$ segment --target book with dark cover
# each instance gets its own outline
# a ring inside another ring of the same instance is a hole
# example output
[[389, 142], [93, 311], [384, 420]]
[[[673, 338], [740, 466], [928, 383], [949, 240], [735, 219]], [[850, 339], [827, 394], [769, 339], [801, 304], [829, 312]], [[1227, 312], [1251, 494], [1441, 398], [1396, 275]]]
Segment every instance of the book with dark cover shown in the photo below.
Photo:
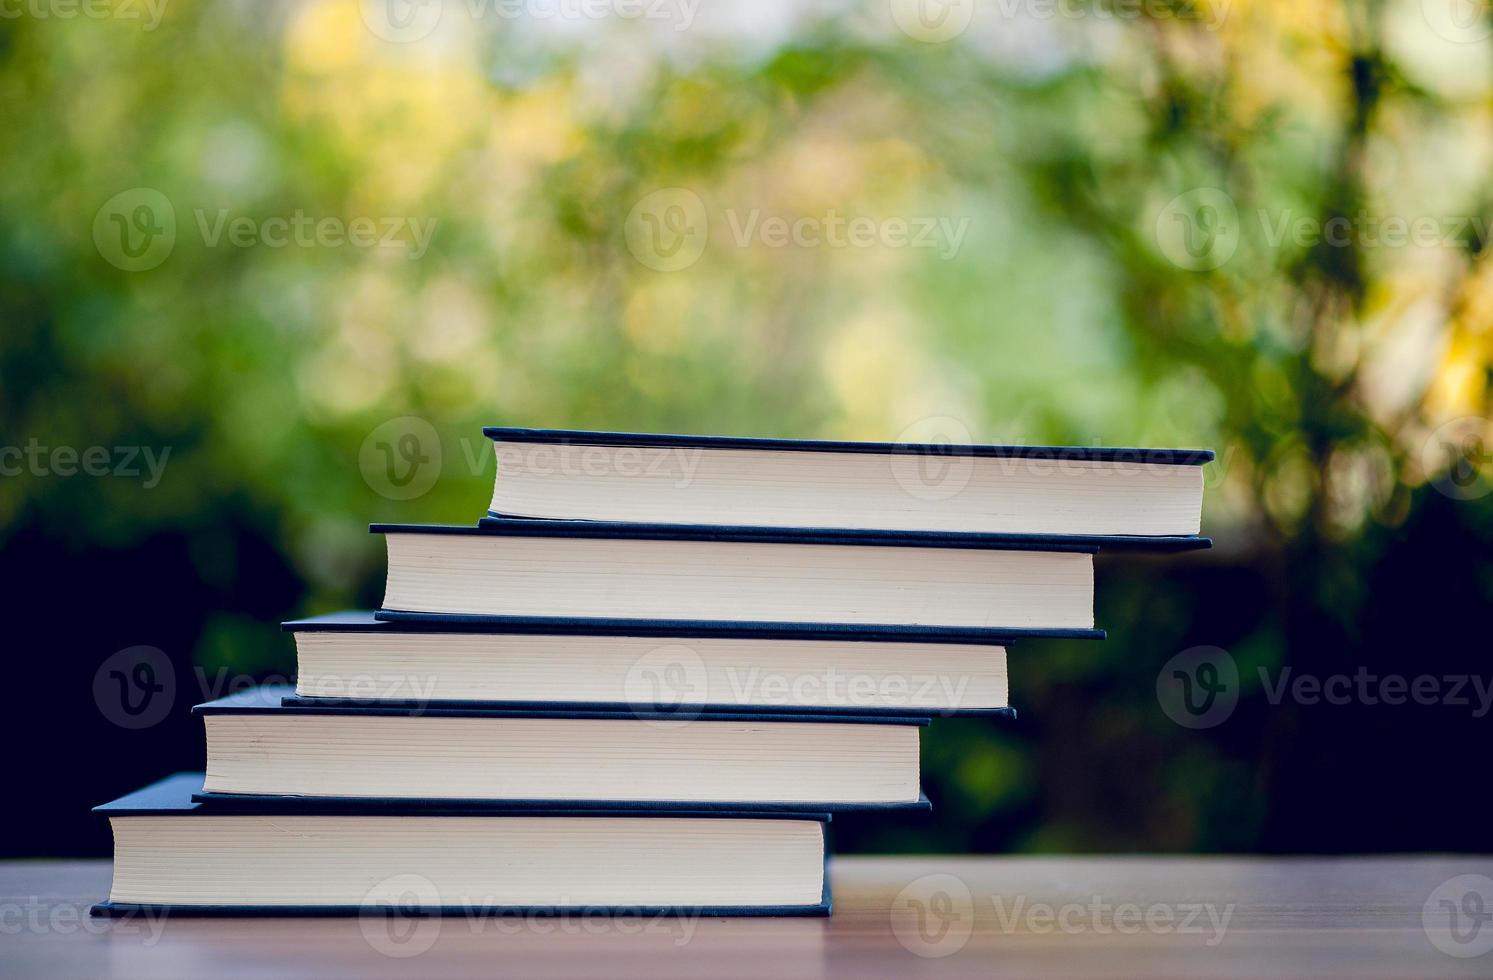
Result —
[[715, 636], [739, 638], [809, 639], [831, 637], [848, 640], [879, 641], [911, 640], [955, 644], [997, 644], [1019, 639], [1106, 639], [1106, 630], [1094, 628], [952, 627], [888, 624], [816, 623], [802, 622], [554, 616], [516, 616], [496, 614], [429, 612], [382, 608], [373, 612], [374, 619], [403, 627], [423, 626], [434, 631], [451, 628], [537, 634], [632, 635], [665, 638], [686, 638], [692, 636]]
[[[1198, 535], [1171, 535], [1071, 534], [1015, 532], [988, 532], [829, 528], [804, 528], [746, 525], [539, 519], [489, 513], [478, 522], [479, 528], [499, 534], [524, 537], [598, 538], [822, 545], [834, 545], [1097, 553], [1102, 550], [1192, 551], [1211, 548], [1212, 539]], [[370, 525], [375, 533], [449, 527], [456, 533], [470, 532], [469, 526], [386, 524]]]
[[[336, 800], [335, 805], [388, 798], [410, 801], [411, 806], [451, 805], [545, 809], [703, 808], [750, 812], [928, 809], [927, 800], [917, 788], [918, 730], [928, 725], [928, 716], [723, 711], [684, 716], [672, 711], [624, 710], [563, 711], [379, 704], [285, 704], [293, 689], [266, 685], [193, 707], [208, 732], [208, 772], [202, 800], [254, 797]], [[565, 797], [517, 790], [522, 786], [575, 789]], [[755, 784], [764, 795], [754, 798], [742, 788]], [[617, 793], [587, 793], [590, 786], [605, 786]]]
[[886, 811], [933, 811], [932, 801], [923, 793], [913, 802], [893, 804], [836, 804], [830, 808], [790, 803], [754, 803], [699, 801], [615, 800], [602, 801], [449, 799], [381, 797], [313, 797], [285, 794], [250, 794], [211, 792], [199, 789], [193, 792], [192, 801], [212, 805], [214, 812], [312, 812], [332, 814], [354, 812], [408, 812], [422, 814], [522, 813], [528, 815], [562, 815], [582, 812], [621, 815], [664, 813], [675, 816], [714, 815], [768, 817], [773, 816], [814, 818], [821, 815]]
[[493, 441], [612, 446], [763, 450], [777, 452], [817, 452], [871, 454], [892, 454], [1083, 460], [1142, 464], [1203, 465], [1214, 460], [1215, 452], [1204, 449], [1176, 449], [1010, 445], [968, 445], [953, 443], [904, 443], [645, 433], [488, 426], [483, 428], [483, 434]]
[[388, 572], [381, 619], [565, 620], [607, 631], [620, 621], [638, 621], [664, 633], [712, 625], [780, 636], [794, 630], [825, 633], [969, 637], [981, 642], [1016, 636], [1102, 637], [1093, 622], [1093, 556], [1099, 545], [1058, 536], [905, 532], [785, 532], [780, 529], [563, 521], [501, 521], [471, 526], [375, 524], [369, 530], [386, 536]]
[[1077, 631], [1082, 635], [1073, 637], [1071, 631], [978, 629], [966, 630], [892, 625], [873, 629], [835, 623], [765, 623], [722, 621], [678, 621], [573, 617], [494, 616], [441, 613], [420, 614], [383, 609], [370, 611], [348, 610], [283, 622], [280, 628], [289, 633], [333, 632], [492, 633], [679, 638], [752, 638], [768, 635], [776, 639], [819, 639], [829, 635], [850, 642], [929, 642], [977, 645], [1059, 634], [1069, 638], [1104, 639], [1104, 630]]
[[769, 529], [1043, 533], [1073, 535], [1111, 546], [1165, 550], [1200, 547], [1203, 466], [1215, 457], [1210, 450], [853, 442], [488, 427], [483, 432], [493, 440], [498, 469], [488, 516], [699, 525], [744, 525]]
[[443, 700], [439, 702], [416, 699], [337, 698], [288, 695], [282, 698], [282, 705], [289, 708], [331, 707], [355, 710], [389, 708], [418, 715], [436, 707], [476, 713], [526, 717], [549, 715], [561, 717], [619, 717], [629, 715], [659, 720], [683, 721], [724, 716], [739, 716], [748, 711], [755, 720], [803, 720], [810, 715], [819, 720], [838, 716], [863, 721], [875, 718], [925, 720], [947, 717], [974, 717], [1014, 720], [1019, 716], [1015, 707], [965, 708], [938, 711], [908, 707], [820, 706], [795, 706], [755, 705], [748, 709], [708, 704], [645, 705], [632, 708], [612, 702], [470, 700]]
[[[522, 718], [655, 721], [666, 724], [695, 721], [671, 710], [625, 709], [554, 711], [530, 707], [507, 709], [365, 703], [351, 705], [327, 703], [319, 699], [306, 699], [308, 704], [286, 704], [296, 699], [287, 685], [262, 685], [194, 706], [192, 712], [200, 717], [219, 714], [316, 715], [477, 718]], [[778, 713], [755, 711], [719, 711], [697, 720], [704, 723], [753, 722], [785, 723], [887, 725], [926, 727], [932, 719], [927, 715], [825, 715], [807, 712]]]
[[[485, 820], [521, 819], [530, 824], [535, 818], [653, 820], [671, 821], [705, 819], [726, 824], [733, 820], [809, 822], [822, 827], [832, 819], [829, 813], [742, 812], [721, 808], [663, 810], [644, 806], [624, 808], [565, 808], [561, 809], [472, 807], [446, 801], [437, 806], [405, 807], [404, 801], [386, 800], [357, 811], [298, 798], [269, 801], [250, 809], [201, 800], [203, 773], [180, 773], [93, 809], [113, 821], [135, 817], [185, 819], [206, 817], [248, 819], [276, 817], [288, 839], [304, 838], [294, 831], [297, 818], [334, 817], [353, 828], [359, 820], [399, 817], [414, 820], [479, 817]], [[147, 902], [106, 900], [90, 909], [93, 916], [128, 917], [140, 915], [209, 916], [354, 916], [387, 915], [438, 916], [593, 915], [826, 916], [832, 911], [827, 872], [817, 902], [798, 904], [663, 905], [649, 904], [515, 905], [473, 903], [394, 905], [372, 900], [355, 903], [321, 904], [202, 902]], [[203, 866], [194, 874], [210, 879], [218, 868]], [[821, 842], [819, 867], [824, 868], [825, 853]], [[420, 868], [413, 867], [403, 874], [419, 876]]]
[[591, 712], [642, 709], [686, 718], [704, 712], [818, 713], [1013, 717], [1006, 674], [1008, 643], [927, 642], [921, 637], [754, 636], [707, 626], [664, 638], [628, 622], [609, 633], [575, 629], [575, 622], [562, 622], [546, 631], [491, 622], [387, 621], [368, 611], [344, 611], [281, 624], [295, 638], [298, 662], [296, 693], [283, 699], [286, 706], [394, 706]]

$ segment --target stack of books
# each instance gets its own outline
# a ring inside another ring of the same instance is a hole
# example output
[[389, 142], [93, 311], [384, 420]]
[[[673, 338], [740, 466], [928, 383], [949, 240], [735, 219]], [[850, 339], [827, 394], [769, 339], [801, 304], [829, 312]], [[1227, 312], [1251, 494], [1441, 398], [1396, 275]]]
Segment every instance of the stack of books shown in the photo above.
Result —
[[196, 707], [208, 739], [206, 774], [181, 774], [102, 807], [115, 832], [115, 880], [100, 915], [154, 908], [218, 914], [354, 913], [394, 902], [428, 911], [688, 910], [708, 914], [829, 914], [825, 826], [836, 811], [929, 808], [920, 788], [919, 739], [932, 717], [967, 714], [1011, 716], [1006, 653], [1014, 639], [1104, 636], [1093, 624], [1094, 556], [1102, 548], [1188, 549], [1210, 545], [1199, 533], [1205, 451], [843, 443], [492, 428], [499, 472], [489, 513], [475, 527], [374, 525], [388, 547], [384, 608], [289, 622], [299, 657], [296, 688], [262, 687]]

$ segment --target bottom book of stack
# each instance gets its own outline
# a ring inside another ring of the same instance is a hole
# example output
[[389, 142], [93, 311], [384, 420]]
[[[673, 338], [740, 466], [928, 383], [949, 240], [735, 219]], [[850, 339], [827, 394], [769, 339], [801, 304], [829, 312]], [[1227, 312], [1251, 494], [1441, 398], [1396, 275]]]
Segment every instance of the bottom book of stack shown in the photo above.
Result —
[[389, 911], [437, 915], [600, 912], [712, 915], [829, 915], [831, 903], [825, 866], [828, 814], [793, 811], [738, 811], [711, 807], [657, 809], [645, 803], [578, 809], [518, 808], [447, 801], [375, 800], [356, 810], [303, 798], [267, 799], [250, 808], [223, 801], [202, 801], [204, 774], [183, 772], [96, 809], [110, 819], [115, 842], [114, 876], [109, 900], [93, 908], [94, 915], [342, 915]]

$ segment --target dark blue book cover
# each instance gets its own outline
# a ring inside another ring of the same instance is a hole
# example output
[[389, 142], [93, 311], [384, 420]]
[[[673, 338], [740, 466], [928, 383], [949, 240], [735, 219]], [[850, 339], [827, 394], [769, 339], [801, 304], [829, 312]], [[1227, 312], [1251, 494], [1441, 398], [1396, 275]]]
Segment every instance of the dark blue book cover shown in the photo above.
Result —
[[[389, 800], [366, 801], [369, 805], [357, 810], [298, 798], [268, 798], [253, 808], [236, 808], [202, 799], [203, 773], [180, 773], [93, 809], [104, 817], [161, 816], [188, 818], [195, 816], [304, 815], [335, 815], [345, 817], [402, 815], [425, 818], [480, 816], [489, 819], [546, 816], [573, 818], [668, 816], [678, 818], [812, 820], [826, 825], [832, 818], [825, 812], [748, 812], [723, 808], [657, 809], [644, 806], [623, 808], [585, 807], [551, 808], [472, 806], [441, 800], [439, 806], [409, 805], [409, 801]], [[89, 910], [92, 916], [124, 918], [145, 915], [276, 917], [387, 915], [434, 916], [584, 915], [709, 916], [827, 916], [833, 908], [827, 871], [821, 900], [817, 904], [786, 906], [493, 906], [474, 908], [463, 906], [433, 906], [402, 908], [372, 905], [196, 905], [100, 902]]]
[[1123, 535], [1070, 535], [1043, 533], [1006, 533], [865, 529], [765, 527], [747, 525], [677, 524], [609, 521], [535, 519], [488, 514], [477, 526], [457, 525], [372, 524], [372, 533], [417, 533], [468, 535], [485, 533], [518, 537], [589, 538], [879, 547], [933, 548], [1095, 553], [1104, 548], [1160, 550], [1173, 551], [1211, 548], [1211, 538], [1195, 535], [1153, 536]]
[[704, 638], [829, 639], [851, 642], [922, 643], [928, 642], [1009, 646], [1012, 641], [1037, 636], [1081, 634], [1080, 638], [1103, 638], [1103, 630], [1008, 629], [992, 628], [969, 629], [916, 626], [889, 626], [867, 627], [854, 624], [633, 619], [484, 615], [437, 613], [412, 613], [389, 610], [346, 610], [280, 623], [285, 632], [454, 633], [495, 633], [502, 634]]
[[[580, 720], [634, 720], [670, 722], [680, 720], [672, 710], [617, 708], [590, 710], [552, 711], [537, 707], [490, 709], [436, 705], [406, 705], [368, 702], [342, 703], [296, 698], [293, 688], [286, 685], [262, 685], [192, 707], [195, 715], [226, 713], [368, 715], [378, 716], [487, 718], [496, 717], [529, 718], [566, 718]], [[723, 722], [749, 722], [834, 724], [909, 725], [924, 727], [931, 721], [927, 713], [908, 715], [841, 714], [827, 715], [803, 711], [765, 712], [754, 710], [730, 710], [711, 713], [698, 719], [702, 723]], [[286, 704], [287, 700], [307, 703]]]
[[[526, 505], [565, 520], [550, 523], [583, 526], [581, 533], [603, 536], [661, 536], [670, 528], [679, 540], [796, 541], [804, 543], [877, 544], [889, 546], [1050, 550], [1068, 547], [1145, 550], [1169, 552], [1211, 547], [1210, 540], [1196, 533], [1197, 522], [1164, 522], [1155, 528], [1173, 533], [1129, 533], [1129, 521], [1118, 519], [1096, 525], [1113, 533], [1068, 533], [1061, 519], [1045, 523], [1041, 532], [1024, 533], [1013, 524], [1009, 533], [973, 530], [889, 530], [878, 527], [873, 511], [856, 518], [854, 508], [832, 520], [822, 513], [793, 521], [791, 508], [776, 517], [785, 523], [775, 526], [769, 510], [744, 526], [729, 523], [736, 510], [724, 504], [676, 513], [671, 509], [614, 510], [583, 507], [574, 512], [548, 511], [534, 498]], [[685, 449], [694, 453], [716, 451], [757, 453], [790, 468], [777, 474], [792, 473], [793, 454], [814, 454], [818, 466], [834, 456], [926, 457], [940, 459], [1040, 461], [1043, 469], [1068, 463], [1084, 468], [1134, 469], [1172, 476], [1175, 467], [1201, 467], [1216, 458], [1212, 450], [1147, 448], [893, 443], [658, 434], [486, 426], [483, 434], [503, 446], [529, 446], [653, 451], [655, 460]], [[536, 522], [536, 511], [505, 510], [497, 492], [483, 524]], [[727, 484], [742, 502], [756, 498], [758, 484], [746, 478]], [[1037, 463], [1027, 462], [1029, 480], [1038, 472]], [[847, 461], [847, 474], [863, 463]], [[558, 475], [547, 468], [542, 475], [553, 478]], [[1200, 505], [1201, 485], [1194, 487]], [[505, 484], [499, 474], [498, 491]]]
[[[812, 528], [806, 529], [782, 526], [695, 524], [668, 524], [590, 520], [552, 520], [509, 515], [491, 510], [477, 523], [479, 528], [520, 536], [641, 538], [665, 540], [694, 540], [907, 547], [1089, 552], [1112, 551], [1178, 552], [1211, 549], [1212, 539], [1202, 535], [1160, 535], [1009, 533], [946, 531], [899, 531], [872, 529]], [[416, 530], [414, 525], [388, 525], [380, 530]]]
[[758, 719], [784, 720], [786, 715], [800, 721], [812, 717], [815, 721], [849, 717], [863, 721], [872, 718], [906, 718], [918, 721], [948, 717], [979, 717], [1012, 720], [1017, 718], [1016, 708], [1008, 707], [938, 710], [918, 707], [852, 706], [792, 706], [770, 705], [733, 706], [716, 704], [630, 704], [617, 702], [485, 700], [441, 699], [437, 700], [358, 698], [337, 698], [288, 695], [282, 698], [282, 706], [297, 708], [332, 707], [358, 709], [394, 708], [413, 714], [425, 713], [427, 709], [437, 707], [484, 714], [511, 715], [539, 714], [572, 717], [613, 717], [626, 716], [683, 721], [727, 715], [741, 716], [745, 711]]
[[1199, 449], [1104, 448], [1015, 445], [965, 445], [949, 443], [925, 444], [640, 433], [488, 426], [483, 429], [484, 435], [495, 441], [607, 446], [660, 447], [875, 454], [898, 454], [1071, 460], [1176, 465], [1203, 465], [1216, 458], [1213, 450]]
[[[287, 707], [400, 707], [412, 709], [434, 706], [492, 711], [506, 711], [527, 708], [550, 713], [638, 710], [684, 719], [698, 715], [745, 710], [761, 714], [858, 715], [894, 715], [918, 718], [972, 716], [1015, 719], [1016, 713], [1012, 707], [937, 709], [927, 707], [818, 705], [812, 706], [755, 705], [740, 706], [674, 701], [651, 703], [639, 700], [583, 701], [570, 700], [413, 698], [308, 696], [293, 694], [281, 699]], [[421, 635], [480, 633], [536, 633], [533, 622], [518, 630], [503, 622], [452, 622], [421, 620], [403, 622], [381, 619], [372, 611], [350, 610], [281, 623], [282, 630], [293, 633], [315, 633]], [[676, 638], [741, 637], [720, 627], [677, 634]], [[657, 636], [630, 622], [603, 636]], [[574, 635], [574, 621], [563, 621], [545, 635]], [[859, 634], [843, 638], [850, 642], [869, 642], [867, 635]], [[917, 636], [899, 636], [896, 642], [916, 642]]]
[[[486, 718], [567, 718], [582, 724], [595, 720], [639, 720], [679, 725], [680, 738], [688, 738], [688, 724], [781, 723], [926, 726], [931, 722], [928, 714], [814, 714], [802, 712], [716, 711], [683, 717], [674, 711], [640, 709], [554, 710], [528, 705], [522, 707], [436, 706], [382, 702], [340, 702], [296, 697], [289, 686], [265, 685], [195, 706], [192, 713], [202, 716], [227, 713], [347, 715], [399, 717]], [[805, 802], [770, 800], [750, 801], [672, 801], [474, 798], [385, 798], [231, 793], [198, 790], [194, 795], [197, 800], [248, 808], [309, 805], [339, 811], [369, 807], [405, 807], [422, 810], [452, 807], [499, 811], [539, 811], [688, 812], [814, 814], [832, 812], [931, 810], [931, 803], [923, 793], [915, 800], [892, 802]]]
[[407, 627], [422, 627], [435, 631], [462, 630], [567, 635], [620, 635], [677, 638], [702, 637], [782, 639], [828, 639], [885, 642], [931, 642], [985, 645], [1006, 645], [1018, 639], [1105, 639], [1104, 629], [1072, 628], [953, 627], [916, 625], [717, 620], [637, 619], [606, 617], [549, 617], [412, 611], [383, 608], [372, 613], [377, 620]]
[[[1019, 607], [1002, 609], [1023, 625], [1007, 626], [988, 608], [981, 623], [972, 609], [919, 617], [906, 600], [908, 596], [935, 595], [942, 580], [929, 577], [930, 555], [916, 555], [919, 578], [899, 584], [888, 578], [905, 564], [896, 552], [907, 548], [1016, 553], [1002, 567], [1011, 568], [1026, 560], [1042, 567], [1089, 568], [1098, 544], [1056, 535], [973, 534], [936, 532], [814, 530], [805, 532], [749, 527], [504, 519], [485, 521], [477, 526], [372, 524], [369, 531], [388, 536], [392, 563], [397, 548], [414, 541], [436, 557], [442, 553], [438, 538], [551, 539], [730, 542], [729, 554], [719, 559], [724, 577], [749, 575], [765, 563], [778, 563], [784, 583], [795, 583], [795, 596], [828, 582], [820, 560], [829, 556], [849, 568], [845, 547], [876, 548], [868, 557], [884, 575], [855, 587], [878, 592], [885, 601], [851, 610], [844, 601], [812, 618], [778, 621], [772, 591], [750, 592], [761, 613], [746, 619], [726, 619], [743, 604], [722, 600], [720, 613], [702, 607], [691, 619], [672, 614], [670, 603], [656, 600], [656, 592], [635, 592], [632, 603], [622, 602], [636, 575], [666, 581], [671, 567], [657, 549], [640, 548], [634, 567], [625, 548], [604, 569], [617, 583], [608, 596], [614, 600], [595, 617], [584, 615], [594, 607], [570, 595], [565, 566], [544, 563], [545, 550], [529, 540], [527, 550], [537, 552], [526, 573], [549, 582], [552, 614], [533, 616], [518, 604], [488, 603], [456, 611], [427, 599], [410, 601], [392, 564], [380, 619], [534, 623], [540, 628], [562, 622], [607, 633], [623, 622], [645, 623], [664, 636], [700, 628], [728, 628], [740, 635], [765, 636], [816, 633], [820, 635], [911, 636], [989, 643], [1003, 637], [1104, 638], [1092, 625], [1092, 582], [1083, 585], [1073, 575], [1062, 583], [1062, 595], [1070, 607], [1055, 619], [1026, 621]], [[708, 550], [682, 556], [677, 549], [664, 549], [684, 566], [708, 576], [714, 568]], [[790, 558], [790, 551], [818, 546], [834, 549], [798, 566]], [[463, 575], [437, 560], [424, 568], [427, 578]], [[480, 556], [501, 565], [506, 549], [496, 545]], [[875, 609], [887, 618], [882, 622], [861, 621]], [[968, 590], [976, 586], [967, 573], [956, 583]], [[1188, 538], [1188, 546], [1205, 546], [1206, 539]], [[1086, 594], [1090, 609], [1076, 606]], [[906, 619], [926, 621], [908, 626]]]

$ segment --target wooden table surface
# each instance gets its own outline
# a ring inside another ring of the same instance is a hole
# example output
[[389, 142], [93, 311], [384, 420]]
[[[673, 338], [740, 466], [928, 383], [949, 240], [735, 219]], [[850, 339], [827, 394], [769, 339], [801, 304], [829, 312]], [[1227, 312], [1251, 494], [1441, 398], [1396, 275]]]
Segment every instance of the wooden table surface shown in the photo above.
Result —
[[837, 911], [831, 919], [426, 919], [393, 923], [387, 918], [90, 920], [86, 909], [108, 891], [109, 863], [102, 861], [0, 863], [0, 977], [367, 977], [555, 976], [732, 978], [1085, 976], [1166, 977], [1493, 977], [1493, 857], [1299, 859], [1152, 857], [845, 857], [831, 865]]

